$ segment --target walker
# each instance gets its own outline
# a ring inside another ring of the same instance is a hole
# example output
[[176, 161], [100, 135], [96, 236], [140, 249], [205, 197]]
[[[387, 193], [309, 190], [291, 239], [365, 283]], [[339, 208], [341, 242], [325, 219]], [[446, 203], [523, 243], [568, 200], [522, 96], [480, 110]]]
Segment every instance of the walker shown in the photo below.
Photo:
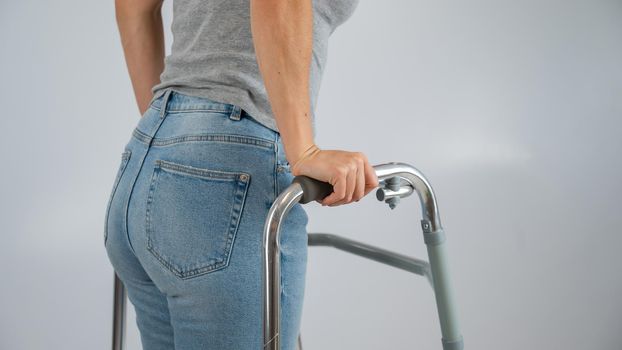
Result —
[[[458, 322], [444, 246], [445, 238], [434, 193], [427, 179], [415, 168], [405, 163], [391, 162], [373, 166], [379, 181], [376, 198], [387, 203], [391, 209], [395, 208], [401, 198], [408, 197], [416, 190], [420, 200], [423, 218], [420, 222], [429, 258], [428, 262], [332, 234], [322, 233], [308, 233], [308, 246], [329, 246], [426, 277], [434, 290], [442, 337], [443, 350], [463, 350], [463, 341]], [[334, 190], [331, 185], [306, 176], [296, 176], [288, 187], [279, 194], [270, 208], [264, 227], [263, 250], [264, 320], [263, 324], [264, 350], [280, 350], [280, 261], [279, 240], [280, 224], [291, 208], [297, 203], [303, 204], [326, 197]], [[125, 327], [125, 302], [126, 298], [124, 286], [115, 273], [114, 284], [113, 333], [112, 350], [123, 350]], [[299, 333], [297, 346], [298, 350], [302, 350], [301, 336]]]

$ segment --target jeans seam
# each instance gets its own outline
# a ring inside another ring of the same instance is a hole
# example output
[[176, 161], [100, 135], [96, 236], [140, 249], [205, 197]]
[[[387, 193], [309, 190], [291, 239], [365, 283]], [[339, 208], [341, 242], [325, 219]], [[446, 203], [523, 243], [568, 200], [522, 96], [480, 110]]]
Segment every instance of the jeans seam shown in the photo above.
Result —
[[129, 160], [131, 156], [131, 149], [125, 149], [122, 153], [121, 158], [121, 162], [120, 166], [117, 171], [113, 185], [112, 191], [109, 198], [107, 206], [105, 219], [104, 226], [104, 246], [107, 242], [108, 236], [108, 222], [110, 214], [112, 201], [117, 191], [118, 186], [128, 164]]
[[177, 143], [191, 141], [211, 141], [227, 143], [246, 144], [269, 149], [273, 147], [271, 143], [273, 142], [250, 136], [230, 134], [201, 134], [197, 135], [186, 135], [167, 138], [158, 138], [153, 140], [152, 146], [164, 146]]
[[152, 138], [137, 128], [132, 131], [132, 136], [142, 143], [152, 145], [150, 146], [162, 147], [184, 142], [202, 142], [200, 141], [231, 143], [241, 144], [254, 146], [266, 149], [274, 149], [275, 146], [273, 141], [262, 138], [245, 135], [231, 134], [207, 134], [185, 135], [167, 138]]
[[278, 184], [278, 161], [279, 149], [278, 140], [279, 134], [275, 132], [274, 147], [274, 166], [273, 170], [274, 190], [274, 199], [275, 201], [279, 193]]
[[[186, 108], [184, 109], [171, 109], [167, 110], [168, 115], [169, 114], [187, 113], [204, 112], [225, 113], [229, 113], [232, 111], [229, 109], [223, 109], [201, 108], [195, 108], [197, 109], [190, 108]], [[156, 106], [152, 106], [152, 108], [158, 111], [162, 110], [160, 108]]]

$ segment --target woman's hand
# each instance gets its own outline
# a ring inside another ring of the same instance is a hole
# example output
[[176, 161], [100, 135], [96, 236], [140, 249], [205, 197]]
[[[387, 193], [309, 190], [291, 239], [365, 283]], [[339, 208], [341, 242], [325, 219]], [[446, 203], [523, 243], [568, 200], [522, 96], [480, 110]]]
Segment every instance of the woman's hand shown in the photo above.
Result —
[[364, 154], [360, 152], [352, 152], [340, 150], [321, 150], [317, 148], [306, 156], [302, 157], [291, 165], [291, 171], [293, 176], [304, 175], [322, 181], [330, 183], [333, 187], [333, 192], [322, 200], [317, 201], [324, 206], [334, 206], [351, 203], [353, 201], [358, 201], [379, 185], [378, 179], [373, 168]]

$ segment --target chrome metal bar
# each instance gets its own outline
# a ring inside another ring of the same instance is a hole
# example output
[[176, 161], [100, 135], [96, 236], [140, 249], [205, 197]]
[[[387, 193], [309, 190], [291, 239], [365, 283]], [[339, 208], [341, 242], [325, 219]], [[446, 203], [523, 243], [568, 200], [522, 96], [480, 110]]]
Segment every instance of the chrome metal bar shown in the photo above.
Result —
[[[443, 348], [455, 350], [462, 349], [462, 340], [457, 319], [444, 251], [444, 232], [442, 228], [435, 196], [430, 184], [424, 176], [416, 168], [404, 163], [392, 162], [373, 166], [381, 186], [390, 181], [395, 186], [395, 176], [404, 179], [417, 193], [420, 199], [422, 215], [421, 225], [424, 231], [424, 237], [427, 244], [433, 283], [441, 327]], [[280, 223], [292, 206], [299, 202], [304, 193], [299, 183], [291, 183], [275, 200], [270, 209], [264, 227], [263, 245], [264, 291], [264, 349], [271, 350], [280, 350], [279, 334], [280, 328], [280, 258], [279, 243]], [[398, 191], [400, 197], [407, 197], [411, 191]]]
[[324, 233], [308, 233], [308, 246], [330, 246], [345, 251], [388, 265], [426, 277], [431, 286], [432, 284], [432, 277], [429, 264], [427, 261], [422, 260], [394, 252], [353, 240], [332, 234]]
[[122, 350], [124, 346], [125, 332], [126, 295], [124, 285], [115, 273], [114, 275], [113, 318], [112, 350]]
[[441, 227], [440, 218], [435, 196], [429, 182], [420, 171], [408, 164], [399, 162], [392, 162], [373, 166], [380, 182], [391, 177], [396, 176], [402, 177], [412, 186], [419, 197], [421, 203], [422, 219], [430, 221], [432, 230], [435, 231]]
[[279, 194], [275, 200], [268, 213], [264, 228], [263, 246], [264, 296], [264, 320], [263, 324], [264, 342], [264, 349], [276, 350], [280, 350], [280, 339], [279, 335], [280, 327], [280, 253], [279, 239], [280, 226], [283, 219], [292, 207], [299, 201], [303, 194], [303, 189], [299, 183], [293, 183]]

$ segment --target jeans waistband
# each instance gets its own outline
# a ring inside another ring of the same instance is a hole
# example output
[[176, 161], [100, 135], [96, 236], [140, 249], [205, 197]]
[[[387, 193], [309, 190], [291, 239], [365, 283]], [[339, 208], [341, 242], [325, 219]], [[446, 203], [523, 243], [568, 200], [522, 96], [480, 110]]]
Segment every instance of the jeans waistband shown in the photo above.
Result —
[[[156, 99], [151, 102], [151, 107], [162, 112], [162, 105], [165, 104], [165, 112], [169, 113], [182, 112], [192, 112], [207, 111], [224, 113], [228, 114], [231, 119], [237, 120], [248, 115], [246, 112], [236, 105], [218, 101], [203, 97], [193, 96], [188, 95], [178, 92], [171, 88], [168, 88]], [[170, 91], [168, 95], [167, 97], [167, 91]]]
[[256, 121], [239, 106], [202, 97], [191, 96], [175, 91], [170, 88], [166, 88], [156, 99], [152, 101], [150, 107], [158, 112], [151, 118], [142, 117], [138, 125], [135, 129], [134, 134], [140, 141], [150, 144], [167, 114], [178, 112], [209, 111], [219, 112], [229, 116], [230, 120], [243, 121], [240, 125], [239, 134], [259, 137], [272, 142], [275, 147], [278, 157], [279, 164], [287, 164], [285, 153], [280, 135], [280, 133], [276, 132], [269, 128], [264, 126]]

